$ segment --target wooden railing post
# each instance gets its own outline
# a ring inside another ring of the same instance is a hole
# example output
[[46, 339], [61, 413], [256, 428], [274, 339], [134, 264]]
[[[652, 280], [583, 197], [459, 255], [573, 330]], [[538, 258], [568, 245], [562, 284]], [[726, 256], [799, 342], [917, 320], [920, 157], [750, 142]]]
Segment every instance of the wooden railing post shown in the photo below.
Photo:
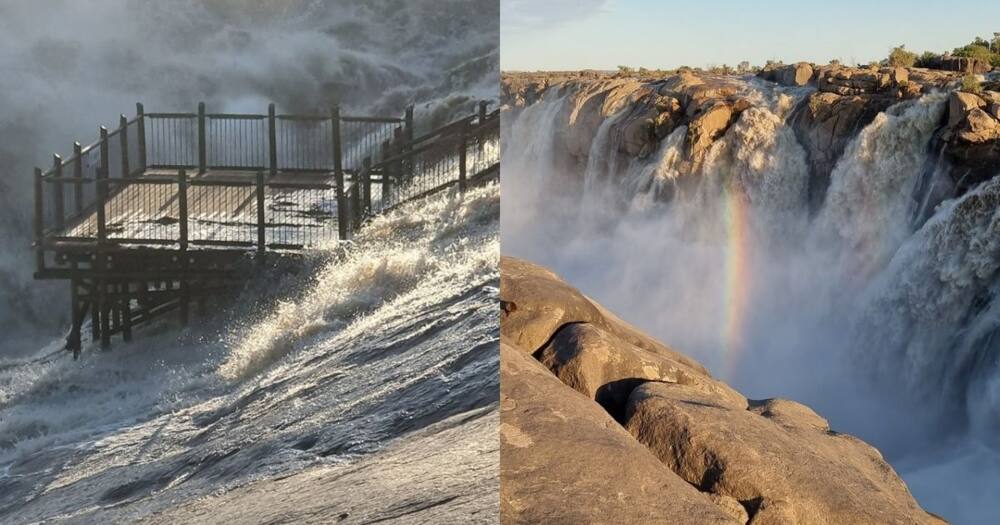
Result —
[[74, 184], [74, 207], [76, 215], [82, 214], [83, 208], [83, 185], [82, 181], [83, 175], [83, 169], [82, 146], [80, 142], [74, 142], [73, 149], [73, 155], [76, 160], [73, 171], [73, 177], [77, 180]]
[[263, 171], [258, 171], [256, 181], [256, 197], [257, 227], [257, 251], [258, 263], [263, 263], [266, 247], [265, 201], [265, 188], [264, 175]]
[[276, 176], [278, 168], [277, 149], [276, 115], [275, 104], [271, 103], [268, 107], [268, 119], [269, 141], [269, 162], [270, 174], [272, 177]]
[[138, 163], [143, 173], [147, 167], [146, 145], [145, 118], [144, 107], [142, 103], [136, 103], [137, 119], [137, 137]]
[[178, 281], [180, 295], [179, 304], [180, 318], [182, 325], [188, 325], [189, 315], [190, 292], [187, 273], [188, 261], [187, 249], [188, 245], [188, 201], [187, 197], [188, 179], [186, 169], [179, 169], [178, 180], [179, 237], [179, 244], [180, 252], [178, 261], [182, 274]]
[[99, 144], [100, 160], [96, 176], [97, 177], [95, 190], [97, 198], [97, 227], [98, 243], [103, 244], [106, 240], [106, 204], [109, 188], [107, 184], [108, 172], [108, 133], [107, 128], [102, 126], [100, 130], [101, 139]]
[[99, 131], [101, 139], [99, 144], [100, 160], [95, 180], [97, 232], [97, 240], [96, 269], [98, 276], [96, 280], [97, 297], [93, 305], [93, 322], [95, 326], [95, 338], [99, 337], [101, 349], [106, 349], [110, 347], [110, 326], [106, 276], [108, 264], [105, 248], [107, 238], [106, 215], [106, 203], [109, 191], [108, 180], [108, 133], [107, 128], [102, 126]]
[[124, 114], [120, 114], [120, 137], [121, 159], [122, 177], [126, 178], [131, 176], [128, 152], [128, 119]]
[[407, 142], [413, 141], [414, 135], [414, 105], [409, 105], [406, 109], [404, 118], [405, 126], [405, 138]]
[[372, 212], [371, 177], [370, 172], [372, 162], [370, 156], [363, 159], [361, 183], [363, 191], [362, 197], [363, 199], [363, 204], [361, 212], [363, 216], [370, 216]]
[[[388, 163], [383, 162], [382, 171], [381, 207], [382, 211], [388, 208], [392, 205], [391, 193], [393, 171], [392, 166], [396, 163], [392, 162]], [[392, 157], [394, 153], [390, 140], [385, 140], [382, 145], [383, 161]]]
[[181, 250], [184, 251], [188, 248], [188, 201], [187, 197], [188, 183], [187, 171], [183, 168], [179, 170], [178, 183], [179, 237], [179, 245]]
[[458, 137], [459, 177], [459, 188], [462, 193], [466, 192], [467, 184], [467, 167], [466, 163], [467, 159], [466, 145], [467, 137], [467, 120], [461, 125]]
[[331, 111], [331, 119], [332, 151], [334, 167], [338, 213], [338, 232], [340, 240], [347, 240], [349, 235], [349, 220], [347, 199], [343, 169], [342, 165], [341, 134], [340, 124], [341, 124], [339, 105], [335, 105]]
[[58, 181], [63, 175], [63, 165], [61, 157], [57, 154], [53, 154], [53, 176], [57, 181], [54, 186], [54, 204], [55, 226], [60, 232], [64, 227], [65, 216], [64, 209], [64, 189], [62, 183]]
[[206, 111], [204, 102], [200, 102], [198, 106], [198, 155], [199, 160], [198, 173], [203, 175], [207, 170], [207, 153], [206, 120]]
[[360, 226], [363, 213], [361, 198], [362, 200], [361, 191], [362, 187], [356, 180], [355, 183], [351, 189], [350, 197], [351, 205], [351, 232], [356, 231]]
[[41, 169], [36, 167], [34, 173], [34, 187], [35, 191], [34, 208], [34, 222], [33, 220], [35, 242], [36, 260], [36, 270], [40, 272], [44, 271], [44, 188], [43, 173]]

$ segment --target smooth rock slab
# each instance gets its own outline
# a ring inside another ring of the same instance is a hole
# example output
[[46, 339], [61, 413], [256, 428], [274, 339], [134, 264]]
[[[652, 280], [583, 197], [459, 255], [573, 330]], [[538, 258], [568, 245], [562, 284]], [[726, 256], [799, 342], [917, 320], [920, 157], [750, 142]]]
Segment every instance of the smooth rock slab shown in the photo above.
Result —
[[823, 419], [805, 406], [786, 400], [769, 400], [757, 403], [747, 411], [691, 386], [649, 382], [635, 389], [629, 400], [626, 428], [655, 454], [673, 471], [702, 490], [734, 498], [749, 509], [752, 525], [867, 525], [938, 524], [944, 522], [920, 509], [902, 481], [874, 448], [854, 437], [830, 431]]
[[586, 322], [612, 333], [631, 344], [669, 357], [695, 370], [707, 374], [705, 368], [694, 360], [675, 351], [641, 332], [591, 300], [550, 271], [536, 264], [512, 257], [502, 256], [500, 264], [501, 272], [500, 294], [501, 298], [501, 334], [522, 350], [532, 354], [541, 349], [560, 328], [571, 323]]
[[646, 524], [701, 525], [738, 523], [718, 505], [668, 469], [596, 404], [563, 384], [528, 354], [501, 341], [500, 520], [502, 524]]

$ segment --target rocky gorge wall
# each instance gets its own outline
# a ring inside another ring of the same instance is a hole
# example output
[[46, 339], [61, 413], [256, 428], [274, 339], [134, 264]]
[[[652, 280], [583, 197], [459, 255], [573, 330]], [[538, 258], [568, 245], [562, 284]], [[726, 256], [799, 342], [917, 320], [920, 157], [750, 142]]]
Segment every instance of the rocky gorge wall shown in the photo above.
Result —
[[501, 233], [504, 252], [547, 266], [654, 336], [677, 346], [748, 396], [793, 398], [818, 410], [838, 428], [872, 442], [910, 484], [924, 507], [959, 523], [989, 523], [999, 509], [986, 489], [1000, 479], [998, 430], [1000, 366], [1000, 160], [996, 156], [994, 85], [984, 81], [981, 94], [959, 91], [960, 73], [907, 69], [866, 69], [798, 64], [743, 77], [684, 71], [670, 76], [637, 78], [594, 72], [505, 74], [502, 87], [505, 178]]
[[[948, 175], [958, 194], [995, 175], [1000, 165], [1000, 86], [988, 82], [980, 94], [959, 91], [959, 73], [918, 68], [854, 68], [837, 65], [817, 66], [801, 64], [767, 66], [758, 75], [758, 79], [808, 92], [795, 97], [791, 88], [780, 103], [792, 104], [784, 115], [807, 154], [810, 170], [809, 187], [810, 201], [814, 209], [822, 204], [832, 171], [848, 143], [879, 114], [895, 104], [938, 91], [950, 93], [947, 111], [943, 114], [929, 148], [940, 153], [947, 162]], [[515, 112], [538, 101], [547, 91], [554, 90], [570, 99], [568, 111], [561, 115], [565, 152], [571, 160], [585, 160], [601, 123], [627, 105], [628, 113], [618, 119], [610, 132], [620, 153], [633, 157], [647, 157], [666, 136], [684, 126], [684, 160], [679, 170], [683, 175], [696, 172], [710, 147], [734, 125], [745, 110], [767, 104], [750, 91], [741, 77], [706, 74], [684, 70], [662, 79], [647, 79], [589, 72], [567, 73], [504, 73], [501, 85], [501, 103]]]

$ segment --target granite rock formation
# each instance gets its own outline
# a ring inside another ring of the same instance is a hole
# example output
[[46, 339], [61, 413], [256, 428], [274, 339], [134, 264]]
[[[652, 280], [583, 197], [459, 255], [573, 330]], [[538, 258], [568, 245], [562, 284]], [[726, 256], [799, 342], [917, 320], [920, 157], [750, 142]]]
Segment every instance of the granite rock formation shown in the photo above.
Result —
[[[760, 80], [799, 90], [794, 107], [784, 108], [779, 116], [789, 124], [806, 153], [810, 171], [809, 194], [811, 209], [816, 210], [825, 197], [832, 171], [848, 145], [877, 115], [897, 103], [940, 91], [950, 92], [952, 101], [927, 151], [941, 151], [958, 195], [995, 174], [1000, 164], [1000, 90], [990, 82], [983, 83], [980, 94], [960, 92], [962, 73], [957, 71], [891, 67], [854, 67], [801, 63], [789, 65], [770, 64], [758, 73]], [[568, 165], [584, 166], [594, 140], [606, 120], [614, 117], [607, 131], [621, 159], [646, 158], [677, 128], [684, 126], [683, 157], [677, 167], [680, 176], [697, 175], [709, 150], [721, 139], [746, 110], [762, 103], [747, 93], [747, 78], [684, 69], [660, 78], [605, 74], [593, 71], [570, 73], [505, 73], [502, 78], [501, 101], [513, 113], [540, 100], [545, 93], [553, 91], [569, 100], [556, 128], [561, 130], [557, 152]]]
[[799, 525], [866, 524], [938, 524], [944, 521], [920, 509], [901, 480], [875, 449], [856, 438], [831, 430], [826, 420], [803, 405], [783, 399], [748, 400], [686, 356], [641, 333], [545, 269], [522, 260], [506, 257], [501, 259], [501, 523], [606, 523]]

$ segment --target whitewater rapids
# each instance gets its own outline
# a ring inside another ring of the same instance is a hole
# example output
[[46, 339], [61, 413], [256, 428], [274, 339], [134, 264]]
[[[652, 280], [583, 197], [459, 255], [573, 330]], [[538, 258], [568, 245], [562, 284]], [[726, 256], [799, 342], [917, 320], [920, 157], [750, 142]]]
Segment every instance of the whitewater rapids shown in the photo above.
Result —
[[703, 165], [693, 173], [681, 173], [686, 127], [675, 128], [646, 159], [622, 154], [611, 127], [628, 115], [628, 103], [607, 112], [583, 158], [568, 159], [566, 118], [583, 119], [564, 90], [549, 88], [536, 104], [503, 112], [505, 191], [502, 207], [502, 251], [546, 265], [588, 294], [678, 350], [690, 354], [735, 387], [755, 398], [784, 397], [808, 404], [829, 419], [835, 430], [854, 434], [876, 445], [909, 483], [922, 506], [957, 523], [992, 523], [999, 511], [992, 490], [1000, 480], [1000, 355], [1000, 176], [958, 197], [922, 191], [922, 177], [935, 173], [938, 160], [928, 147], [945, 111], [947, 94], [933, 93], [894, 105], [857, 132], [834, 168], [825, 201], [818, 210], [809, 210], [807, 155], [788, 122], [793, 109], [811, 89], [779, 87], [748, 79], [732, 81], [753, 104], [707, 151]]
[[[485, 523], [495, 520], [499, 486], [497, 428], [498, 377], [499, 187], [495, 184], [459, 195], [456, 191], [407, 205], [369, 223], [352, 245], [315, 253], [320, 267], [300, 292], [274, 303], [253, 305], [260, 315], [239, 327], [219, 318], [179, 333], [169, 323], [150, 327], [106, 353], [90, 348], [75, 362], [54, 344], [33, 359], [0, 362], [0, 523], [104, 523], [113, 522], [194, 523], [278, 520], [355, 523], [384, 520]], [[257, 290], [246, 291], [243, 301], [260, 301]]]

